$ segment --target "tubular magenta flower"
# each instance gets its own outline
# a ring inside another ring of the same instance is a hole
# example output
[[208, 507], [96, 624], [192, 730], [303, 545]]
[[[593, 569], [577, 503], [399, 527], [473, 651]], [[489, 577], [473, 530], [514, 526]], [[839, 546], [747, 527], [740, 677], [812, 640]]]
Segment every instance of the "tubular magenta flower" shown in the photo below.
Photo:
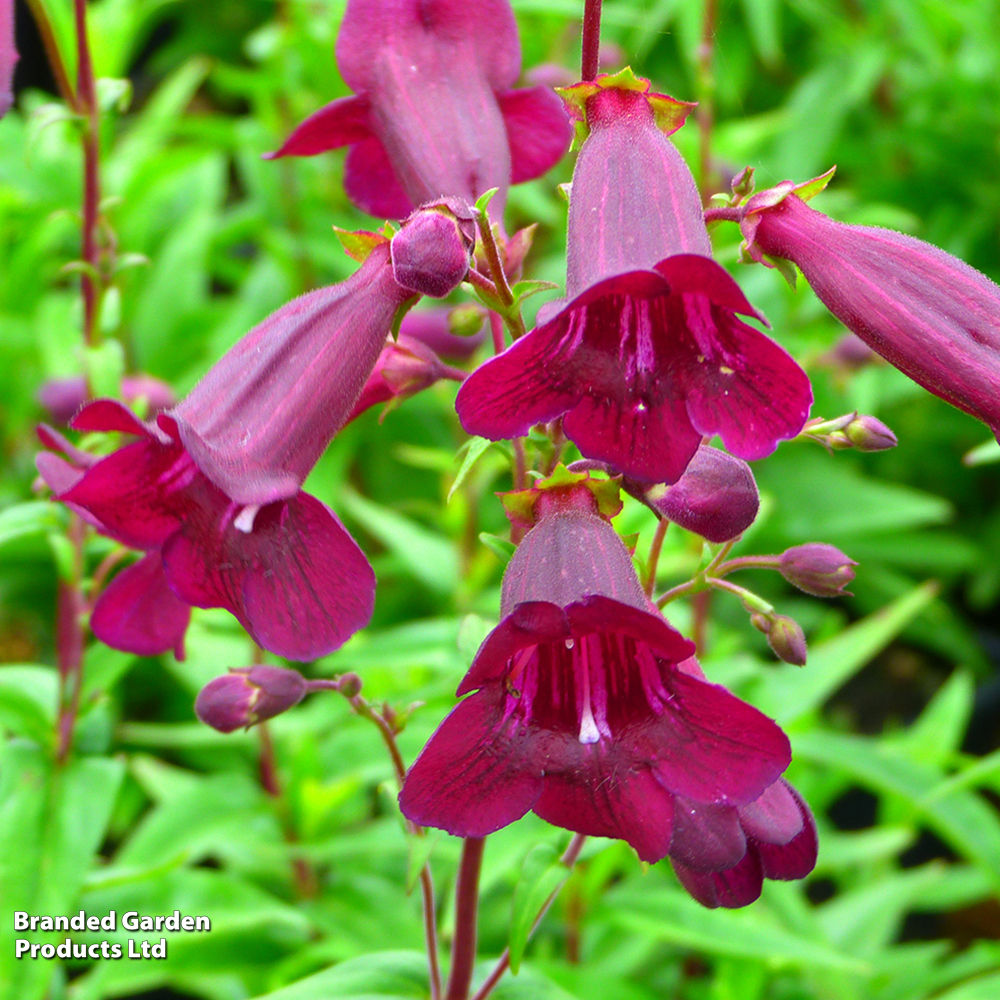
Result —
[[[447, 717], [409, 771], [400, 796], [402, 810], [411, 820], [462, 836], [485, 836], [532, 810], [546, 821], [581, 833], [624, 839], [649, 863], [670, 855], [698, 898], [712, 906], [705, 880], [732, 878], [742, 886], [739, 905], [750, 900], [743, 884], [755, 876], [758, 893], [763, 867], [745, 859], [762, 844], [773, 845], [776, 856], [806, 830], [803, 812], [795, 823], [788, 814], [786, 796], [773, 790], [790, 758], [788, 740], [773, 722], [720, 687], [707, 682], [690, 657], [694, 647], [664, 621], [642, 592], [625, 546], [599, 514], [598, 498], [579, 483], [539, 493], [534, 504], [535, 523], [510, 562], [504, 578], [500, 623], [485, 640], [457, 693], [468, 696]], [[774, 877], [800, 877], [810, 869], [776, 862], [767, 867]], [[720, 890], [720, 905], [733, 905]]]
[[796, 187], [790, 181], [752, 197], [743, 208], [742, 228], [751, 256], [760, 262], [763, 254], [793, 261], [802, 271], [814, 291], [832, 313], [871, 348], [927, 390], [987, 424], [1000, 437], [1000, 287], [968, 264], [926, 242], [886, 229], [840, 223], [808, 207], [803, 200], [819, 188], [819, 179]]
[[496, 440], [525, 435], [533, 424], [563, 417], [563, 430], [585, 457], [609, 463], [632, 479], [657, 483], [676, 483], [706, 435], [720, 434], [728, 450], [743, 459], [761, 458], [802, 429], [812, 399], [807, 376], [783, 349], [737, 316], [759, 317], [731, 277], [712, 260], [699, 197], [688, 167], [661, 130], [678, 128], [688, 107], [648, 92], [648, 84], [628, 74], [576, 87], [590, 131], [575, 168], [570, 205], [568, 290], [572, 301], [504, 352], [483, 365], [465, 383], [455, 404], [467, 432]]
[[94, 463], [71, 485], [57, 493], [57, 498], [97, 521], [101, 531], [125, 545], [150, 554], [122, 575], [133, 572], [128, 595], [138, 602], [141, 585], [148, 582], [160, 559], [168, 588], [184, 603], [200, 607], [222, 607], [234, 614], [258, 644], [279, 655], [306, 661], [334, 650], [368, 621], [373, 607], [375, 579], [363, 553], [330, 510], [304, 492], [261, 507], [252, 519], [241, 515], [241, 505], [215, 486], [200, 470], [182, 444], [173, 421], [161, 414], [158, 425], [140, 423], [123, 405], [111, 400], [100, 400], [87, 406], [72, 422], [78, 431], [123, 432], [139, 439]]
[[[175, 424], [181, 442], [204, 474], [231, 499], [250, 508], [292, 498], [337, 431], [347, 422], [383, 349], [397, 311], [417, 293], [446, 294], [465, 277], [474, 240], [471, 222], [430, 208], [416, 212], [391, 241], [366, 233], [368, 254], [360, 269], [346, 281], [311, 292], [285, 305], [251, 331], [218, 361], [179, 405], [161, 418], [161, 427], [169, 433]], [[405, 249], [405, 267], [398, 267], [395, 259], [397, 240]]]
[[439, 197], [462, 197], [471, 202], [492, 187], [500, 190], [490, 206], [500, 217], [509, 185], [540, 176], [559, 160], [568, 147], [572, 132], [559, 99], [546, 87], [512, 90], [520, 70], [520, 50], [513, 13], [507, 0], [486, 0], [473, 4], [460, 0], [349, 0], [336, 45], [337, 67], [356, 96], [335, 100], [304, 121], [273, 156], [310, 155], [349, 145], [343, 186], [351, 200], [363, 210], [380, 217], [403, 218], [416, 206]]

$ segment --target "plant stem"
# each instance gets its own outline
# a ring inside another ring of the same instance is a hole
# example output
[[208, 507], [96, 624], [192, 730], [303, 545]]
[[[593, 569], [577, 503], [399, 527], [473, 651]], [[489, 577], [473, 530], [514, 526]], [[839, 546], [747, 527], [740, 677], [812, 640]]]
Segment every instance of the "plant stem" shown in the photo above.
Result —
[[[509, 967], [510, 961], [509, 948], [505, 949], [493, 970], [471, 1000], [484, 1000], [490, 994]], [[574, 866], [586, 841], [586, 835], [576, 833], [560, 859], [560, 863], [570, 869]], [[558, 894], [558, 890], [549, 896], [536, 917], [529, 934], [529, 941]]]
[[710, 611], [712, 592], [707, 589], [694, 595], [692, 599], [693, 618], [692, 629], [692, 639], [695, 643], [697, 656], [703, 656], [707, 648], [707, 624]]
[[485, 838], [468, 837], [464, 841], [456, 887], [455, 937], [452, 949], [452, 960], [445, 1000], [467, 1000], [475, 963], [477, 941], [478, 885], [485, 842]]
[[703, 213], [705, 224], [717, 221], [725, 221], [740, 222], [743, 214], [742, 209], [731, 207], [711, 207], [705, 209]]
[[774, 555], [759, 555], [755, 556], [743, 556], [735, 559], [722, 562], [715, 566], [713, 576], [722, 577], [739, 570], [751, 568], [777, 569], [780, 563], [780, 556]]
[[485, 257], [490, 269], [490, 273], [500, 299], [505, 306], [513, 304], [514, 298], [505, 274], [489, 216], [485, 210], [477, 212], [477, 224], [480, 236], [480, 240]]
[[30, 9], [38, 30], [55, 81], [61, 97], [73, 110], [77, 108], [76, 97], [65, 64], [61, 55], [52, 25], [42, 0], [27, 0], [27, 4]]
[[258, 733], [260, 746], [259, 767], [259, 773], [261, 784], [267, 794], [276, 799], [281, 797], [282, 791], [278, 774], [273, 742], [266, 722], [262, 722], [256, 728]]
[[[434, 884], [429, 862], [422, 867], [420, 877], [426, 946], [428, 959], [431, 1000], [441, 1000], [442, 990], [438, 952], [438, 940]], [[369, 703], [359, 694], [347, 698], [353, 710], [360, 716], [373, 722], [377, 727], [390, 756], [398, 784], [401, 788], [405, 779], [406, 768], [396, 740], [396, 734], [384, 717], [373, 709]], [[406, 825], [409, 832], [416, 836], [425, 836], [425, 830], [407, 819]]]
[[714, 185], [711, 151], [712, 132], [714, 121], [714, 97], [715, 83], [712, 69], [718, 13], [717, 0], [704, 0], [702, 37], [698, 52], [698, 99], [697, 116], [699, 131], [700, 186], [703, 204], [708, 204]]
[[581, 80], [586, 81], [594, 80], [598, 74], [599, 66], [600, 32], [602, 0], [586, 0], [584, 13], [582, 39]]
[[102, 291], [100, 275], [100, 254], [97, 239], [98, 216], [100, 199], [99, 154], [99, 112], [96, 96], [96, 88], [87, 34], [86, 11], [86, 0], [74, 0], [74, 7], [78, 61], [77, 72], [76, 107], [85, 120], [83, 130], [84, 176], [84, 198], [82, 216], [82, 258], [89, 268], [81, 272], [81, 286], [84, 308], [83, 334], [86, 345], [91, 347], [98, 337], [97, 322], [98, 308]]
[[505, 348], [504, 331], [503, 322], [499, 314], [491, 310], [489, 313], [489, 319], [494, 352], [496, 354], [502, 353]]
[[666, 532], [669, 526], [669, 521], [662, 517], [657, 526], [647, 562], [646, 575], [644, 586], [646, 594], [651, 597], [655, 588], [657, 569]]

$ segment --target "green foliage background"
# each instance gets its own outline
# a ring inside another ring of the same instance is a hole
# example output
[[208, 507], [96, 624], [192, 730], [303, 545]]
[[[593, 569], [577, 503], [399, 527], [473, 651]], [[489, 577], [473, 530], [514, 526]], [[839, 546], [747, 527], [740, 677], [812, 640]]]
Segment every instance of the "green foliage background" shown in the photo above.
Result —
[[[796, 752], [789, 776], [816, 811], [822, 845], [816, 874], [804, 884], [766, 883], [762, 900], [743, 912], [705, 911], [682, 893], [666, 863], [645, 870], [625, 845], [594, 840], [499, 997], [593, 1000], [926, 1000], [984, 1000], [1000, 995], [1000, 727], [999, 723], [1000, 478], [995, 464], [961, 464], [989, 432], [883, 365], [838, 372], [823, 357], [844, 332], [803, 284], [793, 294], [774, 272], [737, 266], [736, 234], [719, 230], [718, 252], [815, 380], [818, 415], [860, 410], [883, 418], [901, 438], [896, 451], [867, 457], [790, 444], [754, 467], [766, 502], [737, 552], [769, 552], [806, 541], [831, 541], [861, 563], [851, 599], [820, 603], [758, 572], [745, 580], [805, 626], [811, 643], [807, 668], [778, 667], [736, 602], [716, 596], [706, 671], [785, 725]], [[208, 1000], [426, 997], [418, 894], [404, 895], [418, 861], [399, 820], [391, 769], [375, 731], [334, 695], [317, 695], [272, 724], [284, 793], [270, 800], [256, 779], [258, 733], [224, 737], [194, 721], [191, 704], [201, 685], [252, 654], [225, 612], [196, 612], [184, 663], [89, 648], [76, 757], [63, 769], [51, 765], [56, 686], [52, 623], [66, 514], [32, 493], [36, 392], [44, 380], [81, 371], [79, 282], [65, 266], [79, 255], [80, 155], [76, 129], [52, 94], [29, 88], [0, 127], [0, 650], [0, 995], [6, 1000], [199, 997]], [[371, 227], [341, 193], [342, 154], [273, 163], [260, 161], [302, 117], [346, 91], [331, 56], [342, 5], [334, 0], [100, 0], [89, 7], [97, 76], [132, 80], [133, 97], [109, 82], [101, 143], [107, 210], [122, 267], [101, 319], [106, 347], [90, 361], [112, 387], [123, 366], [168, 379], [181, 393], [248, 328], [296, 294], [352, 271], [330, 229]], [[722, 164], [757, 167], [758, 188], [840, 167], [818, 207], [841, 220], [893, 226], [934, 242], [1000, 279], [1000, 5], [992, 0], [733, 0], [721, 3], [715, 63], [715, 153]], [[400, 742], [410, 761], [446, 712], [479, 640], [496, 619], [501, 562], [476, 536], [505, 530], [495, 491], [510, 487], [506, 456], [491, 448], [446, 505], [463, 437], [451, 406], [454, 388], [435, 387], [379, 421], [373, 412], [340, 434], [306, 487], [334, 506], [371, 556], [380, 581], [373, 625], [311, 671], [313, 677], [357, 670], [370, 698], [414, 708]], [[79, 911], [209, 914], [212, 933], [170, 935], [167, 962], [15, 962], [11, 911], [71, 914]], [[698, 98], [699, 0], [606, 0], [603, 33], [657, 87], [685, 100]], [[561, 848], [569, 838], [531, 816], [489, 839], [483, 881], [481, 955], [498, 955], [548, 869], [548, 846]], [[530, 276], [563, 281], [565, 208], [555, 189], [571, 175], [571, 156], [552, 175], [511, 192], [508, 228], [541, 221]], [[515, 0], [527, 65], [577, 60], [579, 0]], [[671, 528], [659, 572], [663, 587], [686, 579], [702, 559], [701, 541]], [[446, 934], [458, 842], [442, 834], [430, 842]], [[628, 505], [616, 524], [647, 552], [653, 526], [645, 509]], [[71, 4], [42, 0], [72, 65]], [[691, 124], [676, 137], [693, 165], [698, 135]], [[110, 544], [94, 539], [87, 564], [92, 570]], [[579, 931], [581, 962], [566, 947]]]

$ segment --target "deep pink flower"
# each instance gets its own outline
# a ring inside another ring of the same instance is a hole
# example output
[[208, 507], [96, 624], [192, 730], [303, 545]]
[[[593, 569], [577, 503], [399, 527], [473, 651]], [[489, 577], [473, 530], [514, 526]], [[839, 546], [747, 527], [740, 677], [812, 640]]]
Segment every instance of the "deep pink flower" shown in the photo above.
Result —
[[[484, 836], [532, 811], [553, 824], [578, 832], [627, 840], [644, 861], [655, 862], [666, 856], [700, 876], [729, 872], [761, 845], [789, 845], [805, 828], [790, 821], [781, 791], [771, 791], [791, 758], [787, 739], [775, 723], [719, 686], [707, 682], [690, 656], [694, 646], [666, 623], [642, 592], [628, 553], [611, 526], [597, 515], [597, 502], [584, 486], [542, 493], [535, 508], [536, 521], [509, 564], [503, 584], [500, 624], [485, 639], [457, 693], [468, 696], [447, 717], [409, 771], [400, 796], [402, 810], [412, 821], [463, 836]], [[770, 811], [781, 816], [768, 828]], [[698, 886], [695, 895], [703, 900], [708, 894]]]
[[[108, 646], [143, 656], [155, 656], [172, 650], [178, 660], [184, 659], [184, 637], [190, 621], [190, 605], [180, 600], [169, 586], [159, 550], [155, 549], [117, 574], [100, 594], [91, 614], [90, 627], [96, 637]], [[64, 494], [77, 484], [100, 459], [74, 447], [62, 434], [42, 424], [37, 430], [42, 443], [51, 450], [36, 455], [36, 464], [43, 480], [56, 495]], [[100, 532], [111, 537], [116, 537], [89, 510], [67, 503]]]
[[464, 380], [466, 372], [443, 363], [423, 341], [400, 332], [396, 340], [388, 338], [375, 366], [348, 420], [353, 420], [371, 407], [394, 400], [401, 401], [429, 387], [441, 379]]
[[[432, 208], [416, 212], [390, 241], [371, 235], [367, 256], [359, 270], [344, 282], [308, 293], [282, 307], [247, 334], [214, 365], [181, 403], [159, 419], [169, 434], [171, 417], [183, 444], [202, 472], [233, 500], [248, 507], [293, 498], [334, 435], [347, 422], [379, 358], [399, 308], [419, 294], [446, 294], [465, 277], [474, 240], [472, 223]], [[397, 245], [403, 248], [404, 264], [395, 260]]]
[[633, 480], [671, 484], [681, 476], [705, 435], [719, 434], [730, 452], [743, 459], [763, 458], [782, 440], [795, 436], [805, 423], [812, 397], [808, 377], [782, 348], [737, 315], [760, 318], [731, 277], [709, 257], [710, 247], [697, 190], [686, 164], [660, 128], [677, 129], [686, 110], [662, 95], [648, 95], [641, 81], [621, 87], [617, 77], [581, 86], [589, 134], [577, 161], [570, 200], [567, 305], [472, 375], [458, 394], [457, 409], [465, 431], [495, 440], [525, 435], [533, 424], [563, 417], [563, 430], [585, 457], [608, 462]]
[[335, 100], [304, 121], [273, 156], [310, 155], [349, 145], [343, 186], [356, 206], [379, 217], [403, 218], [417, 205], [444, 196], [460, 196], [471, 202], [490, 188], [499, 188], [490, 210], [502, 215], [508, 185], [540, 176], [558, 161], [568, 148], [572, 131], [559, 99], [546, 87], [512, 90], [520, 70], [520, 50], [513, 13], [507, 0], [483, 0], [474, 4], [459, 0], [349, 0], [336, 45], [337, 67], [356, 96]]
[[886, 229], [840, 223], [812, 209], [795, 192], [814, 184], [796, 187], [789, 182], [752, 197], [745, 206], [741, 225], [751, 253], [757, 260], [764, 254], [793, 261], [800, 268], [814, 291], [832, 313], [877, 353], [929, 391], [987, 424], [996, 435], [1000, 435], [1000, 286], [959, 259], [923, 241]]
[[13, 74], [19, 57], [15, 45], [15, 33], [14, 0], [0, 0], [0, 119], [4, 116], [14, 102], [13, 88]]
[[173, 421], [161, 414], [158, 425], [140, 423], [123, 405], [111, 400], [100, 400], [86, 407], [72, 422], [78, 431], [123, 432], [139, 438], [91, 465], [77, 480], [56, 497], [96, 521], [103, 532], [126, 546], [150, 553], [146, 558], [117, 577], [133, 574], [127, 585], [134, 604], [155, 585], [148, 582], [161, 559], [167, 585], [176, 597], [190, 606], [228, 608], [261, 647], [292, 659], [308, 660], [329, 653], [367, 623], [373, 609], [375, 577], [362, 552], [331, 511], [305, 492], [250, 510], [221, 491], [202, 473], [182, 444]]

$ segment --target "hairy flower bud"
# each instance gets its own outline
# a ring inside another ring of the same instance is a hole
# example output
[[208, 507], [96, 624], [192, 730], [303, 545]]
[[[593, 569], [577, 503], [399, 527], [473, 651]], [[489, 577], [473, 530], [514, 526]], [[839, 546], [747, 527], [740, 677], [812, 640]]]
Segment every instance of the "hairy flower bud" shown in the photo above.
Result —
[[[895, 434], [887, 425], [870, 415], [859, 415], [840, 432], [849, 444], [859, 451], [864, 452], [877, 452], [887, 450], [897, 446], [898, 440]], [[837, 445], [831, 440], [831, 444]]]
[[855, 576], [854, 567], [859, 565], [834, 546], [823, 543], [810, 543], [787, 549], [780, 557], [778, 568], [784, 578], [801, 590], [818, 597], [835, 597], [851, 593], [844, 589]]
[[391, 241], [391, 255], [393, 275], [399, 285], [417, 294], [440, 298], [446, 296], [461, 283], [469, 269], [472, 250], [475, 244], [475, 227], [467, 206], [453, 203], [447, 207], [426, 207], [413, 213]]
[[774, 613], [768, 614], [756, 613], [751, 616], [751, 624], [765, 635], [772, 650], [778, 658], [787, 663], [798, 666], [805, 665], [807, 658], [807, 647], [804, 633], [800, 625], [789, 617]]
[[725, 542], [741, 534], [754, 522], [759, 508], [759, 493], [750, 467], [744, 462], [716, 448], [701, 445], [679, 480], [672, 486], [660, 484], [651, 486], [627, 479], [623, 480], [623, 489], [669, 520], [713, 543]]
[[199, 692], [195, 702], [195, 712], [201, 721], [224, 733], [230, 733], [241, 727], [247, 728], [278, 715], [300, 702], [306, 693], [306, 681], [298, 671], [264, 665], [259, 665], [248, 668], [234, 669], [227, 674], [214, 679]]

